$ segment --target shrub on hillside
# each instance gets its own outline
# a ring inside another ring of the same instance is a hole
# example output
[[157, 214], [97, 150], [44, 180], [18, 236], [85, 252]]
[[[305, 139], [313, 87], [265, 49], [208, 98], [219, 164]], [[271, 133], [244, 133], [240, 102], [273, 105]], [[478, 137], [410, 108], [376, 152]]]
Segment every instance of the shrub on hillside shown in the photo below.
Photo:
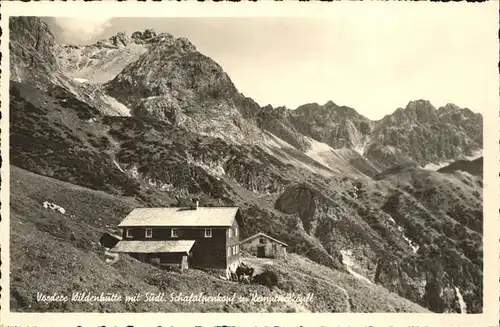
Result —
[[279, 281], [277, 274], [273, 271], [267, 270], [255, 276], [254, 276], [253, 280], [257, 283], [266, 286], [270, 288], [274, 286], [277, 286]]

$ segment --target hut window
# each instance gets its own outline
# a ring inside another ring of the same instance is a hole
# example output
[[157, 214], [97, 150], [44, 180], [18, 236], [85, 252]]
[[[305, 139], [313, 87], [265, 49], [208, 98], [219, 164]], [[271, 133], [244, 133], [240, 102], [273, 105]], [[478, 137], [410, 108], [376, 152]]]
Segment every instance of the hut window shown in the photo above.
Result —
[[233, 237], [232, 236], [232, 229], [229, 229], [229, 233], [228, 231], [229, 235], [229, 238]]
[[174, 228], [172, 229], [171, 230], [171, 237], [173, 238], [177, 238], [178, 236], [177, 231], [178, 230]]
[[238, 229], [239, 228], [235, 227], [235, 236], [238, 236]]
[[212, 229], [205, 229], [204, 232], [204, 237], [207, 238], [211, 238], [212, 236]]
[[259, 240], [260, 245], [261, 244], [265, 244], [266, 243], [266, 239], [263, 237], [262, 236]]
[[146, 228], [145, 233], [145, 237], [148, 238], [152, 238], [152, 229], [150, 228]]
[[126, 236], [127, 238], [131, 238], [133, 237], [132, 234], [132, 230], [130, 229], [126, 229]]
[[231, 247], [228, 247], [227, 250], [227, 257], [230, 257], [231, 255]]

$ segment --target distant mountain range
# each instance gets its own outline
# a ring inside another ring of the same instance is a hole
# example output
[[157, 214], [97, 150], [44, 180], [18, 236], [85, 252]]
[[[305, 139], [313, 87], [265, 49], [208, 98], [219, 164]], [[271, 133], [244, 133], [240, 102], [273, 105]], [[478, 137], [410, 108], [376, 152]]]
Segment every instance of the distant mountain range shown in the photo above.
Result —
[[[99, 247], [90, 246], [98, 234], [112, 228], [127, 208], [113, 211], [113, 203], [131, 200], [134, 206], [165, 206], [184, 203], [193, 197], [199, 197], [202, 205], [238, 205], [242, 212], [242, 238], [260, 231], [284, 241], [303, 260], [311, 260], [336, 276], [354, 279], [365, 294], [357, 293], [352, 310], [361, 312], [381, 310], [371, 305], [371, 298], [382, 286], [393, 298], [385, 295], [379, 299], [387, 310], [415, 311], [427, 309], [437, 312], [482, 312], [482, 160], [462, 161], [482, 151], [482, 115], [451, 104], [436, 109], [426, 100], [410, 101], [407, 106], [377, 121], [371, 121], [351, 108], [330, 101], [323, 105], [305, 104], [295, 109], [264, 107], [240, 93], [218, 63], [199, 52], [189, 40], [149, 30], [128, 35], [120, 34], [87, 46], [58, 45], [44, 21], [33, 17], [19, 17], [10, 19], [10, 157], [18, 178], [27, 178], [25, 170], [87, 188], [83, 193], [96, 201], [101, 195], [115, 200], [103, 201], [99, 211], [85, 225], [71, 218], [48, 215], [44, 224], [33, 220], [37, 201], [56, 201], [59, 195], [30, 194], [28, 207], [11, 206], [13, 214], [11, 249], [20, 256], [11, 259], [14, 299], [10, 306], [15, 310], [29, 310], [28, 283], [38, 283], [47, 274], [42, 266], [25, 273], [22, 252], [31, 246], [26, 233], [42, 235], [50, 247], [65, 246], [81, 260], [88, 251], [104, 266]], [[73, 287], [89, 287], [90, 273], [75, 267], [53, 272], [52, 279], [62, 281], [69, 272], [78, 277]], [[86, 195], [79, 195], [66, 209], [81, 218]], [[426, 165], [456, 162], [437, 171], [423, 169]], [[300, 290], [291, 281], [288, 286], [281, 285], [278, 291]], [[394, 307], [388, 303], [404, 303], [409, 299], [416, 306]], [[135, 275], [150, 270], [134, 262]], [[292, 266], [286, 266], [280, 276], [297, 273]], [[29, 261], [41, 260], [42, 253], [35, 251]], [[12, 182], [13, 192], [23, 193], [17, 184]], [[230, 308], [237, 311], [257, 310], [250, 308]], [[44, 177], [29, 177], [43, 184]], [[134, 310], [121, 307], [108, 309], [121, 311]], [[113, 271], [122, 279], [126, 272]], [[149, 286], [160, 287], [155, 279]], [[325, 310], [326, 306], [309, 310]]]

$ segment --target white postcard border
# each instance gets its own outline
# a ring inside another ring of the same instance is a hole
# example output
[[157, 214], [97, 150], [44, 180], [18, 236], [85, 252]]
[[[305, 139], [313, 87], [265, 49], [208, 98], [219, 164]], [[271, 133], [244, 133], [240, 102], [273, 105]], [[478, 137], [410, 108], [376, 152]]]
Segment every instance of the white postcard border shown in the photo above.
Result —
[[[484, 124], [484, 155], [486, 159], [484, 163], [484, 262], [483, 314], [438, 314], [382, 313], [378, 314], [358, 313], [279, 313], [265, 314], [249, 313], [241, 314], [219, 313], [17, 313], [9, 312], [10, 289], [9, 284], [9, 148], [9, 94], [8, 90], [9, 78], [8, 16], [56, 16], [79, 17], [86, 15], [97, 17], [159, 17], [163, 16], [192, 17], [251, 17], [255, 16], [268, 17], [325, 17], [335, 10], [344, 10], [346, 14], [356, 20], [356, 12], [363, 10], [393, 10], [395, 14], [416, 10], [453, 10], [458, 6], [469, 6], [470, 11], [483, 15], [485, 19], [498, 21], [498, 10], [496, 2], [480, 3], [468, 3], [364, 2], [303, 3], [295, 2], [273, 2], [269, 1], [232, 3], [196, 2], [81, 2], [3, 2], [1, 8], [2, 48], [1, 102], [2, 106], [1, 133], [2, 166], [1, 171], [2, 182], [1, 189], [1, 257], [2, 261], [1, 272], [1, 324], [8, 326], [154, 326], [320, 326], [498, 326], [499, 298], [499, 204], [499, 152], [498, 139], [500, 128], [497, 110], [483, 111]], [[498, 45], [498, 30], [492, 30], [490, 35], [477, 35], [490, 43], [493, 38]], [[491, 69], [499, 69], [495, 64]], [[498, 80], [490, 82], [498, 84]]]

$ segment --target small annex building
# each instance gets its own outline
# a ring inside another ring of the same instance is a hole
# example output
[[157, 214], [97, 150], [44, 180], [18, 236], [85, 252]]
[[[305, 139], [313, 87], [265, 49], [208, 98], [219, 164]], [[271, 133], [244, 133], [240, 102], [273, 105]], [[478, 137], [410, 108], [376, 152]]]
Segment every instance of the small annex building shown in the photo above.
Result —
[[281, 258], [286, 257], [288, 244], [287, 244], [276, 239], [263, 233], [258, 233], [245, 239], [240, 242], [241, 248], [253, 255], [257, 257], [266, 258]]
[[190, 267], [196, 268], [223, 269], [234, 271], [239, 264], [239, 230], [236, 218], [239, 214], [239, 207], [199, 207], [197, 203], [192, 207], [140, 208], [136, 208], [125, 217], [118, 227], [122, 229], [122, 239], [109, 252], [126, 253], [139, 260], [155, 264], [179, 266], [184, 269]]

